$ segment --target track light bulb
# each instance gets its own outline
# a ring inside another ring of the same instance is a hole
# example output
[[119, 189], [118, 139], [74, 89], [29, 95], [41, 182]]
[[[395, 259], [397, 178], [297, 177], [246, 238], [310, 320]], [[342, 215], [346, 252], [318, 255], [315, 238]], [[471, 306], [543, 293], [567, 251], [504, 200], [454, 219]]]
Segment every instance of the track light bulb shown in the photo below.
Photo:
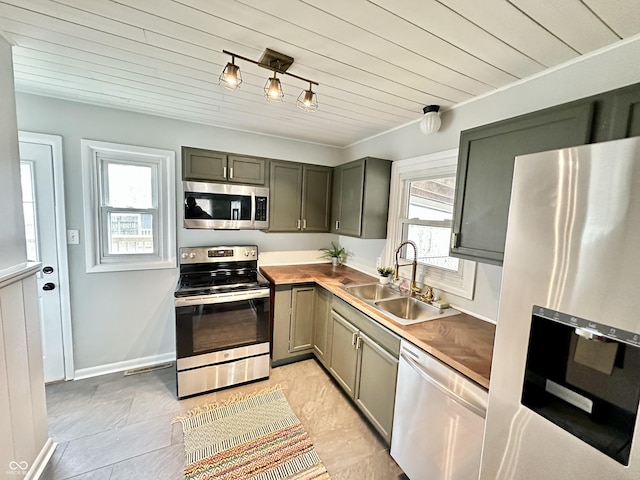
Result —
[[232, 62], [228, 62], [219, 78], [219, 83], [226, 88], [233, 90], [237, 90], [242, 82], [242, 80], [239, 67]]
[[276, 76], [276, 72], [274, 72], [274, 76], [268, 79], [264, 89], [266, 100], [274, 102], [283, 102], [284, 95], [280, 81]]

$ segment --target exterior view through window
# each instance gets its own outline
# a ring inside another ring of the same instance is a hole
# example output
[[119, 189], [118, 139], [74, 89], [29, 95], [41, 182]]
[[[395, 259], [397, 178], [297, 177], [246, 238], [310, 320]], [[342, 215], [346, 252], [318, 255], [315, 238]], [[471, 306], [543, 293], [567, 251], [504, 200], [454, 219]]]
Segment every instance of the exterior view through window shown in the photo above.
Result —
[[152, 254], [156, 252], [154, 236], [154, 221], [157, 216], [157, 200], [154, 187], [156, 174], [154, 165], [142, 165], [119, 163], [103, 159], [103, 214], [106, 221], [104, 225], [107, 231], [106, 255], [137, 254]]
[[[413, 240], [418, 247], [418, 261], [423, 264], [451, 271], [457, 272], [459, 268], [459, 259], [448, 256], [451, 232], [455, 186], [455, 175], [441, 178], [413, 181], [409, 182], [408, 187], [409, 198], [406, 218], [402, 220], [402, 240]], [[404, 257], [411, 258], [412, 252], [405, 250]]]

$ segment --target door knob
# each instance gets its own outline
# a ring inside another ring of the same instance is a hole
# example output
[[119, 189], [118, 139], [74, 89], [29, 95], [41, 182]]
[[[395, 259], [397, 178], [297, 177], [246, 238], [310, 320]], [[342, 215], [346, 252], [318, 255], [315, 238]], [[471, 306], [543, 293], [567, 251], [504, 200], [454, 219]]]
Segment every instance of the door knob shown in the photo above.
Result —
[[54, 290], [55, 288], [55, 284], [50, 282], [48, 282], [44, 284], [42, 288], [45, 291]]

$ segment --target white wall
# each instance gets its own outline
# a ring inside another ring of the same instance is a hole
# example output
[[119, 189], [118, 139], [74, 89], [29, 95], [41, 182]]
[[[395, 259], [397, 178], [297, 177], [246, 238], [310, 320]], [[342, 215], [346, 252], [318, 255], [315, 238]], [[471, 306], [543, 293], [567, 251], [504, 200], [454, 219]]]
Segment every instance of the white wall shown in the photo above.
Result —
[[[458, 147], [460, 131], [556, 105], [639, 82], [640, 78], [640, 36], [635, 36], [612, 47], [603, 49], [578, 60], [553, 69], [535, 77], [458, 106], [442, 115], [442, 127], [438, 133], [428, 136], [421, 135], [417, 122], [404, 127], [350, 146], [345, 151], [345, 161], [371, 156], [396, 160], [405, 159]], [[502, 268], [478, 263], [475, 300], [471, 301], [453, 296], [446, 297], [453, 303], [469, 311], [494, 321], [497, 317], [500, 284]], [[357, 251], [359, 241], [344, 242]]]
[[[342, 151], [324, 146], [231, 130], [26, 94], [17, 94], [18, 126], [22, 130], [61, 135], [63, 139], [67, 228], [81, 231], [81, 244], [68, 246], [75, 365], [80, 374], [98, 373], [91, 368], [138, 359], [169, 354], [175, 350], [173, 296], [178, 273], [176, 269], [111, 273], [86, 273], [83, 240], [83, 217], [80, 142], [81, 138], [173, 150], [180, 160], [182, 145], [316, 164], [335, 165], [340, 163]], [[268, 234], [257, 231], [220, 231], [186, 230], [180, 227], [178, 231], [178, 246], [254, 243], [263, 251], [300, 250], [316, 250], [329, 244], [335, 235], [289, 234]], [[177, 161], [176, 179], [178, 183], [176, 208], [182, 205], [181, 161]]]
[[2, 223], [0, 230], [0, 273], [4, 271], [26, 263], [26, 249], [25, 234], [21, 198], [20, 173], [18, 143], [16, 129], [16, 107], [14, 95], [14, 83], [11, 51], [10, 47], [4, 39], [0, 36], [0, 113], [0, 182], [0, 216]]
[[45, 395], [35, 273], [39, 270], [37, 264], [27, 267], [19, 167], [18, 138], [16, 121], [11, 50], [4, 38], [0, 37], [0, 141], [0, 217], [3, 223], [0, 232], [0, 477], [22, 476], [32, 467], [47, 443], [47, 428]]

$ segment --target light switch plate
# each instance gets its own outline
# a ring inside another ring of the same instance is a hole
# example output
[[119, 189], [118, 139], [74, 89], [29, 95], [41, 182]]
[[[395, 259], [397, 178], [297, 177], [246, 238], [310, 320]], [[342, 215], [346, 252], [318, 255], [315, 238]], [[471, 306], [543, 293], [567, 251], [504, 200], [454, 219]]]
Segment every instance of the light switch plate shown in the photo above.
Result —
[[79, 231], [77, 230], [67, 230], [67, 244], [71, 245], [72, 244], [79, 244]]

